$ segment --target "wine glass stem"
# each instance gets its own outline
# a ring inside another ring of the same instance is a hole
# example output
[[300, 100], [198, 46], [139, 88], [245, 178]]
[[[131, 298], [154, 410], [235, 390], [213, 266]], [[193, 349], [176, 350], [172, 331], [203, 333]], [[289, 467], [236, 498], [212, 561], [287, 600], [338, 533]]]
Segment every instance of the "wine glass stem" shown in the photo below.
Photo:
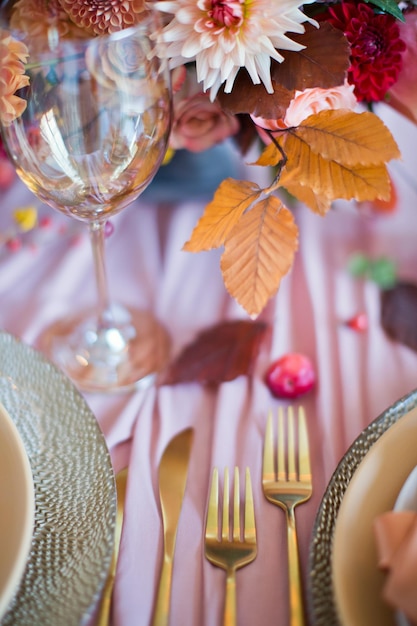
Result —
[[98, 302], [97, 315], [97, 320], [98, 330], [103, 330], [109, 328], [112, 324], [112, 316], [110, 308], [110, 302], [107, 278], [105, 255], [105, 221], [94, 221], [89, 224], [90, 237], [93, 255], [96, 280]]

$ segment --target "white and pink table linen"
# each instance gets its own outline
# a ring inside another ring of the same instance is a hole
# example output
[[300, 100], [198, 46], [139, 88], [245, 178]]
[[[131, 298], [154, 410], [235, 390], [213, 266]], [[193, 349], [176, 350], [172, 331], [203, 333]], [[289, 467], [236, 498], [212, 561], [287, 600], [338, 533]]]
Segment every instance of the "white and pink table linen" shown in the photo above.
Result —
[[[190, 425], [195, 431], [187, 488], [179, 525], [175, 558], [170, 625], [175, 626], [215, 626], [222, 621], [225, 574], [204, 559], [203, 536], [208, 488], [213, 467], [251, 467], [258, 529], [258, 556], [254, 563], [237, 573], [238, 626], [288, 624], [286, 533], [283, 513], [264, 499], [261, 487], [262, 446], [268, 408], [278, 406], [262, 380], [267, 364], [287, 352], [302, 352], [315, 363], [318, 381], [315, 391], [301, 399], [307, 412], [315, 493], [310, 501], [296, 510], [304, 581], [308, 586], [308, 553], [315, 516], [327, 483], [345, 451], [364, 428], [391, 404], [417, 387], [417, 354], [386, 337], [379, 323], [379, 290], [374, 284], [351, 277], [345, 267], [352, 252], [361, 251], [373, 257], [390, 256], [397, 264], [399, 278], [417, 281], [417, 192], [415, 152], [417, 129], [388, 108], [380, 110], [393, 131], [403, 153], [403, 160], [392, 164], [391, 170], [400, 199], [397, 212], [386, 216], [370, 216], [343, 203], [323, 219], [304, 208], [295, 209], [300, 232], [300, 247], [293, 269], [284, 280], [276, 298], [267, 307], [261, 317], [272, 326], [271, 340], [265, 344], [252, 380], [242, 377], [221, 385], [216, 393], [193, 383], [120, 395], [83, 394], [104, 432], [116, 472], [128, 463], [130, 469], [124, 528], [115, 590], [114, 625], [119, 626], [149, 626], [161, 564], [163, 542], [157, 480], [158, 464], [165, 446], [176, 433]], [[167, 327], [172, 337], [174, 355], [200, 331], [222, 320], [248, 317], [225, 291], [219, 269], [219, 251], [194, 255], [181, 251], [206, 202], [184, 199], [174, 206], [139, 200], [112, 220], [115, 230], [107, 242], [109, 284], [112, 297], [135, 306], [151, 308]], [[31, 203], [39, 207], [39, 214], [53, 219], [37, 244], [14, 251], [3, 245], [0, 249], [0, 327], [34, 346], [45, 327], [59, 316], [94, 303], [95, 288], [88, 234], [80, 224], [77, 239], [63, 232], [74, 227], [74, 222], [41, 205], [19, 181], [0, 197], [0, 232], [4, 233], [12, 223], [12, 210]], [[369, 331], [357, 334], [343, 323], [360, 310], [369, 317]]]

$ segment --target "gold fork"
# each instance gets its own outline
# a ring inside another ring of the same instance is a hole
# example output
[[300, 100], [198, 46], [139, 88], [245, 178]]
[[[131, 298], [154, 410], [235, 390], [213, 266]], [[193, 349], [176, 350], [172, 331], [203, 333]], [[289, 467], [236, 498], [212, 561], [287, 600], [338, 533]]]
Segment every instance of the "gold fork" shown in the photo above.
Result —
[[[287, 413], [287, 429], [284, 425], [284, 414], [281, 406], [278, 411], [276, 471], [275, 469], [272, 412], [268, 415], [264, 445], [262, 482], [264, 495], [269, 501], [281, 507], [286, 512], [289, 573], [290, 620], [290, 626], [301, 626], [305, 625], [301, 577], [300, 572], [296, 524], [294, 510], [295, 506], [308, 500], [312, 494], [312, 480], [310, 464], [308, 439], [304, 408], [299, 407], [297, 428], [295, 427], [294, 412], [293, 408], [289, 407]], [[288, 433], [285, 441], [285, 429]], [[298, 455], [298, 463], [295, 462]]]
[[[242, 534], [240, 519], [241, 514], [240, 499], [239, 468], [235, 467], [234, 474], [233, 510], [229, 505], [229, 469], [225, 468], [224, 474], [222, 524], [219, 526], [219, 484], [218, 469], [214, 468], [212, 477], [207, 516], [205, 538], [205, 556], [212, 564], [225, 570], [227, 574], [226, 583], [226, 595], [223, 626], [234, 626], [236, 622], [236, 570], [250, 563], [255, 559], [257, 554], [256, 531], [252, 488], [249, 468], [246, 467], [245, 480], [244, 528]], [[229, 517], [233, 520], [233, 526], [230, 530]]]

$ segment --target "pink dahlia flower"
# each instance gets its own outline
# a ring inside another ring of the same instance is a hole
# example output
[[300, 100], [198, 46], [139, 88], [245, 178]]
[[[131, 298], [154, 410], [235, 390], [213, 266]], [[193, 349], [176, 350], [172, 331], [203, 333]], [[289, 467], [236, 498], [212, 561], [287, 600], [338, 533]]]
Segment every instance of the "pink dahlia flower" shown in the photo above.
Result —
[[280, 63], [285, 59], [277, 50], [301, 50], [303, 46], [293, 41], [287, 36], [287, 32], [304, 33], [303, 22], [309, 21], [316, 24], [300, 10], [301, 3], [297, 0], [211, 0], [163, 0], [155, 3], [155, 7], [161, 11], [175, 16], [165, 27], [159, 38], [158, 56], [170, 59], [170, 66], [174, 67], [192, 61], [196, 62], [198, 82], [203, 84], [204, 91], [209, 90], [213, 101], [220, 87], [224, 82], [226, 94], [230, 92], [239, 69], [245, 67], [255, 85], [263, 83], [269, 94], [273, 92], [270, 71], [271, 58]]

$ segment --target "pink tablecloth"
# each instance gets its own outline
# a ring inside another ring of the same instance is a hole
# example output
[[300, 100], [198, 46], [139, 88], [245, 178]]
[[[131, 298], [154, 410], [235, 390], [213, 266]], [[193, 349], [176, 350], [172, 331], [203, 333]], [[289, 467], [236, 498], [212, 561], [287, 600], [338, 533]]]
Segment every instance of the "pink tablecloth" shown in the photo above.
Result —
[[[209, 481], [213, 467], [251, 467], [258, 527], [259, 551], [257, 561], [237, 573], [238, 626], [288, 624], [286, 539], [283, 513], [264, 499], [261, 488], [261, 450], [268, 408], [277, 406], [262, 380], [268, 362], [287, 352], [303, 352], [315, 363], [318, 379], [317, 390], [303, 398], [308, 418], [314, 485], [313, 499], [296, 510], [304, 581], [308, 585], [308, 553], [314, 519], [326, 485], [343, 454], [363, 428], [400, 397], [417, 387], [417, 353], [386, 338], [379, 322], [379, 290], [374, 284], [352, 278], [345, 269], [350, 254], [358, 249], [374, 257], [389, 256], [397, 263], [399, 277], [417, 281], [417, 195], [414, 148], [417, 130], [393, 112], [385, 109], [382, 113], [396, 135], [404, 160], [393, 164], [391, 169], [399, 194], [399, 210], [387, 216], [369, 216], [344, 203], [323, 219], [302, 208], [295, 210], [300, 230], [300, 249], [293, 269], [283, 282], [279, 293], [261, 316], [273, 327], [272, 339], [259, 358], [253, 380], [243, 377], [221, 385], [217, 392], [205, 390], [195, 383], [114, 396], [84, 394], [106, 437], [116, 471], [129, 462], [130, 472], [125, 522], [115, 593], [114, 623], [118, 626], [149, 625], [162, 557], [161, 517], [157, 489], [157, 469], [164, 447], [176, 433], [191, 424], [195, 429], [189, 476], [178, 532], [173, 578], [171, 625], [176, 626], [214, 626], [221, 623], [225, 574], [204, 560], [202, 539]], [[194, 255], [180, 251], [204, 206], [192, 200], [171, 208], [138, 201], [113, 220], [115, 232], [108, 240], [108, 272], [112, 296], [129, 304], [153, 309], [171, 332], [175, 354], [200, 330], [223, 319], [247, 318], [245, 314], [226, 293], [220, 276], [218, 251]], [[35, 346], [43, 329], [56, 318], [94, 301], [94, 278], [88, 238], [81, 227], [41, 205], [19, 182], [0, 196], [0, 233], [5, 233], [12, 223], [12, 211], [22, 205], [36, 204], [41, 215], [52, 220], [20, 249], [0, 248], [0, 327]], [[364, 333], [353, 332], [343, 322], [359, 311], [367, 311], [370, 329]]]

